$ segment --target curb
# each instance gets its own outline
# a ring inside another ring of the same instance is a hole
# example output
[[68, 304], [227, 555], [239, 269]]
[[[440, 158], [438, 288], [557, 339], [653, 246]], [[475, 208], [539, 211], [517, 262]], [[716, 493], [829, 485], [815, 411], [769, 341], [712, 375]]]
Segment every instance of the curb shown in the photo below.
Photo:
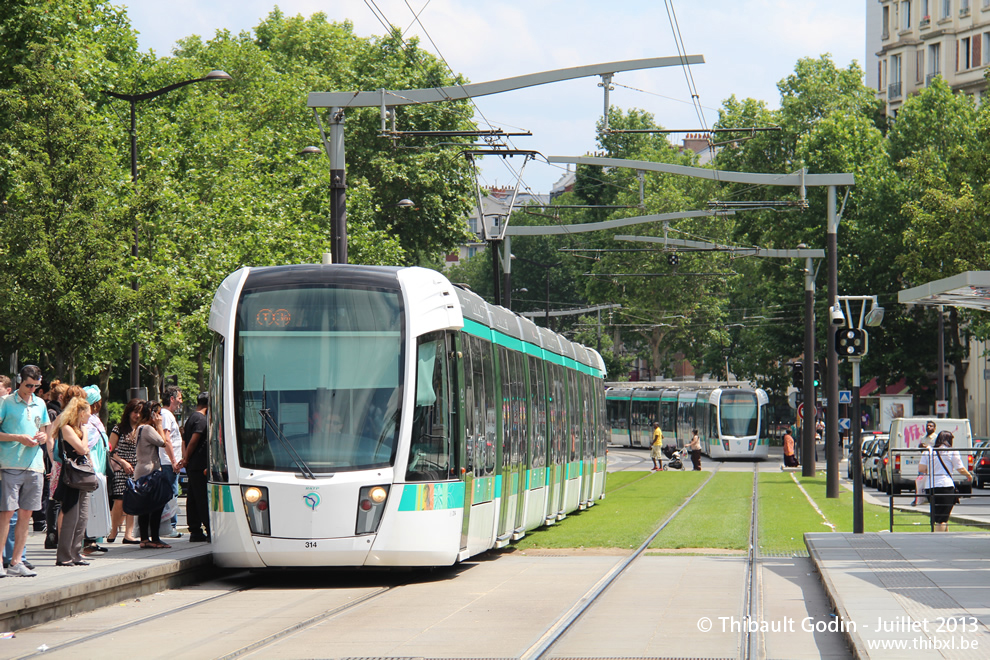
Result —
[[[848, 622], [853, 620], [846, 608], [839, 603], [834, 594], [837, 593], [837, 589], [823, 569], [822, 562], [817, 550], [810, 546], [805, 538], [805, 544], [817, 572], [822, 583], [831, 606], [841, 622]], [[847, 629], [842, 632], [846, 639], [847, 645], [856, 660], [868, 660], [870, 656], [862, 639], [858, 634], [849, 630], [852, 626], [842, 626]]]
[[213, 568], [212, 553], [160, 562], [154, 566], [141, 568], [89, 581], [53, 588], [36, 593], [4, 599], [0, 604], [0, 630], [16, 631], [50, 621], [90, 611], [126, 600], [152, 594], [165, 589], [181, 587], [196, 581]]

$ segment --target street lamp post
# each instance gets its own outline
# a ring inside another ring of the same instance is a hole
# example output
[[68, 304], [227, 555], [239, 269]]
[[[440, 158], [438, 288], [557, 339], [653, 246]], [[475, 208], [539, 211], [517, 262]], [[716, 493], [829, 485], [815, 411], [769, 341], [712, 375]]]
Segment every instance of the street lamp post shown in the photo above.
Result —
[[[128, 101], [130, 105], [130, 163], [132, 183], [136, 184], [138, 178], [137, 165], [136, 103], [140, 101], [145, 101], [161, 96], [181, 87], [194, 83], [205, 81], [228, 81], [232, 80], [230, 75], [220, 70], [213, 70], [202, 78], [192, 79], [173, 84], [153, 91], [139, 94], [123, 94], [106, 90], [102, 93], [113, 98]], [[131, 352], [130, 386], [128, 398], [147, 398], [147, 393], [140, 388], [139, 364], [140, 348], [139, 343], [135, 341], [132, 345]], [[135, 218], [134, 239], [132, 247], [132, 256], [137, 259], [139, 252], [139, 225]], [[138, 282], [136, 276], [132, 282], [133, 291], [138, 291]]]

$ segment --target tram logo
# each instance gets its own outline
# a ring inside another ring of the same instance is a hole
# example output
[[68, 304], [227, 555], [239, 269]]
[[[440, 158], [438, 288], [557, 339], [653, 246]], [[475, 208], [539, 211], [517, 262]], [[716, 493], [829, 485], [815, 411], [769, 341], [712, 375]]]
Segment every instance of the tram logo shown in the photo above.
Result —
[[321, 501], [319, 494], [314, 492], [310, 492], [303, 496], [303, 500], [306, 506], [310, 508], [314, 512], [319, 505]]
[[258, 325], [265, 327], [273, 326], [282, 327], [287, 327], [291, 320], [291, 315], [287, 309], [281, 309], [273, 310], [265, 308], [259, 311], [256, 316], [256, 321]]

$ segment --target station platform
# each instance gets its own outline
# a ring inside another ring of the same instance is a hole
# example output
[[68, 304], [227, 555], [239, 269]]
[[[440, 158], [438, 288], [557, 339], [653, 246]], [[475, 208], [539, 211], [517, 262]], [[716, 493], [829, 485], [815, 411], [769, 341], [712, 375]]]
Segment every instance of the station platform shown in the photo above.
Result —
[[[816, 573], [789, 576], [799, 593], [802, 580], [820, 580], [836, 616], [826, 619], [835, 629], [821, 632], [826, 636], [841, 633], [853, 658], [990, 658], [990, 534], [966, 532], [931, 533], [921, 532], [850, 534], [848, 533], [807, 533], [804, 538]], [[92, 565], [79, 567], [55, 567], [55, 551], [43, 548], [44, 533], [31, 532], [26, 553], [39, 575], [30, 578], [6, 577], [0, 580], [0, 633], [13, 631], [203, 580], [222, 572], [213, 566], [210, 543], [190, 543], [187, 534], [178, 539], [168, 539], [171, 549], [142, 549], [138, 545], [102, 544], [109, 552], [86, 557]], [[691, 572], [692, 593], [724, 588], [717, 573]], [[686, 558], [650, 556], [650, 565], [664, 573], [677, 572]], [[784, 603], [764, 603], [764, 617], [793, 616]], [[789, 657], [810, 657], [795, 650]], [[695, 645], [703, 639], [692, 635]], [[695, 650], [703, 654], [704, 643]], [[764, 600], [772, 600], [773, 589]]]
[[188, 533], [177, 539], [162, 539], [171, 545], [171, 549], [145, 549], [137, 545], [121, 544], [122, 535], [113, 543], [101, 543], [108, 552], [89, 555], [85, 559], [91, 562], [89, 566], [55, 567], [56, 550], [44, 548], [45, 533], [31, 531], [26, 550], [27, 558], [35, 567], [36, 577], [5, 577], [0, 580], [0, 632], [11, 632], [38, 624], [191, 583], [208, 575], [213, 566], [210, 543], [190, 543]]

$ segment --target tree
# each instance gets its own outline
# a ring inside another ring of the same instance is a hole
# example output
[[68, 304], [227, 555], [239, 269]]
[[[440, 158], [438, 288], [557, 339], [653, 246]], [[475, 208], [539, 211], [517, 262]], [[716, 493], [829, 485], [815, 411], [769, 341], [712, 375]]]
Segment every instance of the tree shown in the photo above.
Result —
[[115, 210], [106, 203], [120, 186], [113, 177], [105, 126], [94, 117], [93, 106], [82, 94], [76, 69], [64, 70], [51, 44], [37, 44], [27, 62], [13, 67], [19, 83], [0, 91], [0, 114], [5, 120], [0, 135], [2, 171], [3, 213], [0, 223], [0, 265], [10, 288], [0, 302], [7, 340], [29, 355], [37, 356], [57, 377], [74, 379], [77, 369], [89, 374], [106, 368], [117, 347], [134, 301], [126, 287], [127, 264], [120, 256], [126, 252], [127, 235], [116, 231]]

